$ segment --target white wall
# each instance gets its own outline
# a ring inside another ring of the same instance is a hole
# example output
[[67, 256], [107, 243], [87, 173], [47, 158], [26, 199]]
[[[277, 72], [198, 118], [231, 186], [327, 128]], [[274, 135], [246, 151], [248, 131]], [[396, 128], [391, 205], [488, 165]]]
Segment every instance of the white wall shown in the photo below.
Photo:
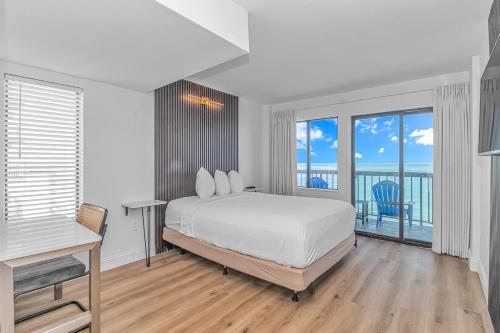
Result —
[[472, 102], [473, 122], [473, 130], [474, 140], [473, 147], [475, 153], [473, 157], [473, 196], [471, 238], [471, 253], [470, 268], [478, 272], [483, 290], [487, 301], [489, 272], [489, 254], [490, 232], [490, 199], [491, 177], [491, 158], [487, 156], [480, 156], [476, 153], [477, 149], [477, 143], [479, 132], [480, 79], [489, 59], [488, 30], [486, 21], [483, 28], [485, 37], [483, 41], [481, 49], [478, 56], [473, 57], [472, 62], [472, 84], [473, 98]]
[[[128, 201], [151, 198], [154, 194], [154, 177], [153, 98], [151, 94], [140, 93], [106, 84], [25, 66], [0, 61], [0, 72], [13, 74], [81, 87], [84, 92], [83, 133], [84, 137], [83, 152], [83, 201], [99, 205], [108, 208], [108, 229], [102, 249], [103, 269], [144, 258], [144, 251], [141, 228], [135, 228], [135, 224], [139, 225], [139, 215], [135, 212], [126, 217], [120, 203]], [[1, 80], [3, 88], [3, 74]]]
[[472, 147], [473, 151], [472, 170], [472, 204], [471, 237], [469, 267], [473, 271], [478, 272], [483, 290], [487, 299], [489, 264], [490, 209], [490, 192], [491, 158], [487, 156], [479, 156], [477, 152], [478, 147], [479, 129], [480, 105], [480, 81], [482, 72], [484, 67], [481, 66], [481, 56], [474, 56], [472, 59], [471, 84], [471, 109], [472, 113], [473, 137]]
[[[338, 160], [339, 190], [299, 189], [299, 195], [317, 197], [324, 197], [342, 200], [347, 202], [351, 202], [351, 117], [357, 115], [427, 107], [432, 107], [432, 88], [439, 85], [469, 81], [469, 72], [460, 72], [417, 80], [404, 82], [333, 95], [294, 101], [273, 105], [263, 118], [268, 118], [270, 112], [289, 109], [296, 110], [297, 120], [302, 120], [329, 117], [338, 117], [339, 130], [338, 139]], [[267, 165], [269, 165], [269, 140], [267, 136], [264, 146]], [[269, 179], [268, 174], [265, 179]]]
[[247, 99], [239, 97], [239, 112], [238, 116], [239, 120], [238, 139], [239, 167], [239, 171], [242, 176], [246, 186], [251, 185], [259, 187], [263, 186], [262, 171], [262, 130], [262, 126], [261, 122], [263, 110], [263, 106], [255, 103]]
[[[0, 61], [1, 87], [3, 92], [3, 74], [7, 73], [81, 87], [84, 92], [83, 127], [83, 201], [99, 205], [108, 208], [108, 228], [102, 248], [102, 261], [104, 270], [144, 258], [144, 250], [141, 219], [139, 211], [130, 211], [129, 216], [125, 216], [121, 203], [129, 201], [149, 199], [154, 197], [154, 101], [152, 93], [146, 94], [98, 82], [26, 66]], [[262, 186], [262, 106], [240, 97], [239, 102], [239, 163], [241, 173], [247, 185]], [[3, 126], [0, 126], [0, 135], [3, 140]], [[3, 94], [0, 94], [0, 104], [3, 105]], [[3, 216], [2, 208], [0, 204], [0, 216]], [[3, 189], [0, 193], [0, 201], [3, 194]]]
[[489, 59], [488, 45], [486, 40], [479, 56], [473, 57], [471, 64], [471, 71], [455, 73], [361, 90], [344, 93], [288, 102], [264, 107], [262, 122], [264, 131], [262, 145], [263, 153], [262, 170], [264, 170], [263, 181], [267, 191], [269, 190], [269, 169], [270, 165], [269, 144], [269, 118], [272, 111], [291, 109], [297, 110], [297, 116], [298, 120], [335, 116], [339, 116], [339, 147], [338, 154], [339, 176], [339, 191], [331, 191], [304, 189], [299, 190], [299, 195], [339, 199], [350, 202], [351, 194], [351, 117], [357, 115], [432, 106], [432, 97], [431, 88], [439, 85], [448, 84], [470, 80], [472, 85], [471, 104], [473, 119], [473, 127], [472, 131], [473, 139], [471, 143], [473, 152], [472, 170], [473, 192], [471, 231], [470, 269], [478, 272], [485, 295], [488, 289], [489, 258], [490, 222], [490, 196], [491, 158], [477, 155], [477, 145], [479, 133], [479, 98], [480, 78]]

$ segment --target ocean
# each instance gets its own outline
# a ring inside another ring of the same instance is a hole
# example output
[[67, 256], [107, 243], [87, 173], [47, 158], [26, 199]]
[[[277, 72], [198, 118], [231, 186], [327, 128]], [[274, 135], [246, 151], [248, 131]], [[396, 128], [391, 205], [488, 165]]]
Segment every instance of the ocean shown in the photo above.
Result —
[[[400, 169], [398, 164], [380, 163], [356, 163], [356, 171], [379, 171], [396, 172]], [[405, 166], [405, 172], [418, 172], [433, 173], [433, 165], [428, 163], [407, 163]], [[313, 163], [311, 170], [337, 170], [337, 163]], [[306, 163], [297, 163], [297, 170], [306, 170]]]
[[[425, 224], [432, 223], [432, 179], [433, 165], [428, 163], [408, 163], [404, 166], [406, 174], [404, 180], [404, 195], [405, 203], [413, 202], [413, 219], [417, 224], [421, 219]], [[368, 202], [369, 215], [377, 215], [376, 203], [371, 190], [372, 186], [383, 180], [391, 180], [397, 183], [399, 182], [397, 175], [399, 168], [399, 164], [363, 163], [356, 163], [356, 177], [354, 187], [356, 201], [362, 200]], [[338, 190], [337, 163], [315, 163], [311, 165], [311, 177], [316, 177], [320, 178], [327, 183], [327, 189]], [[298, 163], [297, 167], [298, 187], [306, 187], [306, 163]], [[361, 211], [361, 204], [357, 204], [356, 210]]]

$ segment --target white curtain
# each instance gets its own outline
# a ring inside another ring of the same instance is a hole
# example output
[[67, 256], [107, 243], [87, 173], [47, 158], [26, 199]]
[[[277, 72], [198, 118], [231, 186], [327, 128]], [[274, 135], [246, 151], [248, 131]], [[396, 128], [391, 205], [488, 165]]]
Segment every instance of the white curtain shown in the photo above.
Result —
[[295, 195], [297, 185], [296, 166], [296, 124], [294, 110], [287, 111], [272, 112], [271, 117], [271, 178], [271, 192], [275, 194], [288, 195]]
[[471, 160], [472, 152], [470, 98], [470, 84], [468, 82], [439, 87], [434, 89], [434, 168], [433, 191], [433, 221], [434, 225], [432, 250], [440, 253], [467, 258], [469, 246], [469, 236], [471, 216]]

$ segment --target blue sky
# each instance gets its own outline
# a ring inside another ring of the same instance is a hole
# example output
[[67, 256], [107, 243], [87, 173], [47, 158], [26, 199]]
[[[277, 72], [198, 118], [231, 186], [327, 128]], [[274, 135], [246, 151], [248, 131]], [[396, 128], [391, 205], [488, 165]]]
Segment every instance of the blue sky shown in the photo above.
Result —
[[[360, 119], [356, 121], [356, 163], [399, 163], [399, 116], [380, 116], [378, 117]], [[404, 125], [405, 155], [404, 159], [406, 163], [416, 163], [427, 164], [432, 163], [433, 145], [432, 113], [408, 115], [403, 117]], [[338, 145], [344, 144], [338, 141], [338, 126], [336, 117], [331, 119], [315, 120], [310, 122], [311, 152], [311, 163], [337, 163]], [[297, 123], [297, 163], [306, 163], [306, 140], [307, 133], [306, 122]]]
[[[311, 154], [311, 163], [337, 163], [338, 137], [338, 127], [337, 118], [331, 118], [329, 119], [314, 120], [310, 122]], [[299, 122], [297, 125], [297, 161], [300, 163], [306, 163], [306, 155], [307, 127], [306, 122]]]

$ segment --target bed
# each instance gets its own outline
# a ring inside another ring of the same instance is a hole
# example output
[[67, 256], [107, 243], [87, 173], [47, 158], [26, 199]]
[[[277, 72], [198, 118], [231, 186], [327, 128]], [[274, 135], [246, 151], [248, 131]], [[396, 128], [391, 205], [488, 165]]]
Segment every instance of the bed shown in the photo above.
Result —
[[294, 293], [293, 299], [298, 300], [297, 293], [304, 290], [316, 279], [328, 270], [351, 250], [355, 244], [354, 228], [355, 212], [352, 205], [339, 200], [309, 198], [293, 196], [282, 196], [260, 193], [243, 192], [222, 196], [213, 196], [208, 199], [202, 200], [195, 196], [181, 198], [169, 202], [166, 211], [163, 239], [169, 243], [223, 265], [225, 272], [228, 267], [282, 286], [291, 289]]

